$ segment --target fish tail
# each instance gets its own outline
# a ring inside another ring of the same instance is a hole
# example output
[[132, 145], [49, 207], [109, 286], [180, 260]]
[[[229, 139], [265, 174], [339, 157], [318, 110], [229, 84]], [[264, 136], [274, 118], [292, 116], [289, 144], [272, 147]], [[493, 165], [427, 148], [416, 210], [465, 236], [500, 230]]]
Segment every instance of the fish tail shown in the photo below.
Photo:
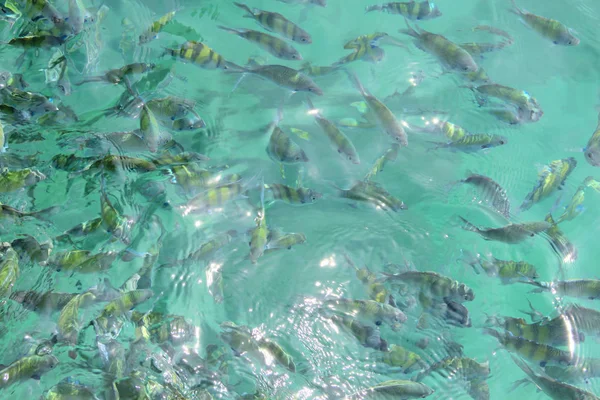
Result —
[[249, 18], [254, 18], [255, 14], [253, 10], [249, 7], [247, 5], [236, 2], [234, 2], [235, 5], [244, 10], [249, 14], [245, 15], [244, 16], [244, 17]]
[[521, 359], [511, 354], [511, 357], [517, 366], [521, 369], [531, 378], [535, 381], [536, 377], [537, 377], [534, 371]]
[[415, 29], [411, 27], [407, 19], [405, 17], [404, 19], [407, 26], [407, 29], [400, 29], [399, 32], [413, 37], [418, 38], [420, 35]]
[[373, 11], [379, 11], [383, 10], [384, 5], [374, 5], [372, 6], [367, 6], [365, 9], [365, 13], [367, 13]]
[[28, 213], [28, 215], [29, 215], [43, 221], [47, 221], [47, 218], [52, 216], [56, 214], [61, 210], [61, 206], [53, 206], [41, 210]]
[[523, 10], [520, 9], [517, 5], [515, 0], [511, 0], [511, 1], [513, 8], [509, 9], [510, 12], [512, 12], [517, 15], [521, 16], [524, 14]]
[[476, 226], [471, 223], [464, 218], [460, 216], [459, 215], [460, 220], [464, 223], [463, 229], [469, 231], [473, 232], [480, 233], [480, 229]]
[[93, 82], [99, 82], [104, 80], [104, 77], [102, 76], [96, 76], [92, 77], [87, 77], [82, 80], [82, 81], [74, 83], [74, 85], [79, 86], [80, 86], [86, 83]]
[[307, 95], [306, 100], [307, 104], [310, 111], [317, 110], [313, 103], [312, 104], [312, 100]]
[[227, 27], [222, 25], [218, 25], [217, 27], [223, 30], [233, 34], [240, 34], [244, 32], [244, 30], [240, 29], [236, 29]]
[[495, 330], [490, 328], [485, 327], [483, 328], [482, 329], [483, 333], [487, 334], [494, 337], [499, 340], [501, 339], [501, 336], [499, 332]]
[[347, 70], [346, 71], [351, 82], [353, 83], [363, 96], [367, 95], [368, 93], [362, 84], [355, 72]]

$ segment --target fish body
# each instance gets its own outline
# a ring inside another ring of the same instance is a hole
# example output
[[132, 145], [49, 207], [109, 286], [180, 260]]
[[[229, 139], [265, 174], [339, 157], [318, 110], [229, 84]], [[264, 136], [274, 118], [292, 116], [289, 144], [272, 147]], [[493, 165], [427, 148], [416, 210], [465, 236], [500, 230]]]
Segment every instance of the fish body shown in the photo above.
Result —
[[300, 146], [293, 141], [291, 139], [277, 124], [273, 123], [271, 127], [272, 131], [267, 148], [267, 153], [272, 160], [276, 162], [288, 164], [294, 164], [304, 162], [308, 162], [308, 158]]
[[322, 7], [326, 7], [327, 3], [327, 0], [278, 0], [280, 1], [289, 4], [309, 4], [318, 5]]
[[162, 132], [155, 115], [147, 106], [144, 106], [140, 115], [140, 133], [151, 152], [156, 152], [159, 146], [163, 144], [170, 139], [167, 135]]
[[600, 166], [600, 114], [599, 112], [597, 126], [595, 130], [583, 150], [585, 159], [590, 165], [595, 166]]
[[300, 69], [300, 72], [313, 77], [323, 76], [332, 73], [339, 68], [336, 66], [315, 66], [309, 62], [305, 62]]
[[416, 382], [420, 381], [425, 377], [435, 372], [440, 374], [445, 377], [461, 378], [467, 381], [482, 379], [487, 379], [490, 374], [490, 367], [489, 362], [480, 363], [473, 359], [465, 357], [448, 357], [431, 365], [428, 369], [418, 374], [414, 379]]
[[[473, 89], [478, 96], [482, 96], [477, 100], [482, 104], [490, 97], [499, 100], [505, 104], [511, 105], [517, 108], [518, 112], [516, 115], [517, 121], [527, 121], [534, 122], [540, 119], [543, 113], [537, 100], [525, 91], [494, 83], [479, 85]], [[512, 118], [515, 118], [514, 113]]]
[[382, 102], [366, 90], [356, 75], [350, 75], [351, 79], [363, 97], [382, 130], [390, 136], [394, 141], [399, 143], [402, 146], [408, 146], [408, 138], [405, 130], [388, 107]]
[[460, 217], [465, 225], [463, 229], [477, 233], [487, 240], [498, 241], [510, 244], [520, 243], [530, 237], [534, 237], [535, 235], [546, 231], [551, 228], [551, 224], [545, 221], [535, 222], [527, 222], [519, 224], [511, 224], [498, 228], [479, 228], [472, 224], [464, 218]]
[[260, 47], [274, 56], [281, 59], [288, 60], [302, 60], [303, 58], [297, 50], [286, 42], [274, 36], [258, 31], [247, 29], [235, 29], [219, 26], [219, 28], [231, 33], [235, 34], [240, 37], [258, 45]]
[[267, 184], [263, 187], [270, 192], [275, 200], [280, 200], [290, 204], [298, 205], [301, 204], [310, 204], [315, 202], [321, 198], [322, 194], [308, 188], [295, 188], [282, 184]]
[[461, 180], [461, 182], [473, 185], [481, 189], [483, 198], [487, 201], [491, 202], [494, 209], [495, 209], [501, 214], [508, 218], [510, 217], [510, 203], [506, 191], [495, 181], [487, 176], [476, 174], [471, 174], [466, 178]]
[[394, 344], [390, 346], [388, 351], [383, 353], [380, 357], [382, 362], [390, 366], [402, 368], [402, 373], [409, 373], [415, 370], [424, 368], [426, 364], [419, 355], [401, 346]]
[[533, 14], [519, 8], [516, 4], [515, 0], [512, 0], [513, 8], [511, 11], [520, 16], [523, 21], [534, 30], [542, 36], [551, 41], [557, 45], [576, 46], [580, 43], [580, 39], [575, 36], [572, 30], [556, 20], [551, 19]]
[[41, 293], [42, 292], [30, 291], [18, 291], [12, 293], [10, 296], [11, 300], [16, 301], [26, 308], [43, 314], [47, 314], [60, 310], [74, 297], [78, 294], [54, 292], [50, 291]]
[[47, 49], [60, 46], [64, 43], [65, 39], [66, 38], [49, 35], [42, 35], [38, 36], [25, 36], [11, 39], [10, 41], [5, 44], [24, 49], [33, 49], [42, 48]]
[[513, 356], [513, 360], [546, 395], [552, 399], [557, 400], [598, 400], [600, 398], [591, 393], [568, 384], [556, 380], [543, 373], [539, 374], [535, 372], [522, 360]]
[[227, 62], [221, 55], [203, 43], [194, 41], [187, 41], [181, 45], [179, 49], [165, 49], [165, 53], [177, 58], [184, 62], [188, 62], [205, 69], [218, 69], [227, 70], [233, 65]]
[[264, 202], [264, 194], [265, 186], [263, 181], [260, 188], [260, 208], [255, 219], [256, 227], [250, 231], [250, 259], [253, 264], [256, 264], [257, 260], [263, 255], [268, 241], [269, 231], [267, 227]]
[[564, 263], [573, 263], [578, 257], [578, 251], [571, 241], [566, 237], [555, 222], [550, 213], [546, 216], [545, 220], [550, 226], [546, 232], [548, 238], [553, 250], [557, 253]]
[[592, 336], [600, 336], [600, 312], [596, 310], [588, 308], [575, 304], [571, 304], [566, 307], [556, 319], [560, 318], [565, 319], [574, 327], [579, 331]]
[[132, 320], [137, 326], [136, 330], [140, 331], [139, 335], [144, 335], [154, 343], [159, 344], [169, 342], [174, 345], [184, 343], [192, 338], [194, 334], [195, 327], [187, 321], [184, 317], [176, 315], [165, 315], [161, 313], [152, 311], [144, 314], [134, 310], [131, 317]]
[[531, 362], [538, 363], [541, 367], [548, 365], [568, 366], [573, 364], [573, 357], [570, 353], [548, 345], [539, 343], [520, 337], [515, 336], [511, 333], [507, 331], [501, 333], [493, 329], [487, 328], [483, 328], [485, 333], [495, 337], [505, 349], [512, 353], [515, 353]]
[[506, 47], [511, 45], [513, 43], [510, 41], [502, 41], [498, 43], [473, 43], [475, 42], [467, 43], [463, 43], [458, 45], [470, 53], [473, 57], [481, 57], [485, 53], [501, 50]]
[[406, 210], [407, 206], [403, 202], [392, 195], [377, 183], [370, 181], [359, 181], [349, 189], [339, 189], [341, 197], [372, 204], [383, 209], [390, 209], [395, 212], [402, 210]]
[[461, 73], [476, 72], [479, 68], [477, 64], [469, 53], [464, 49], [441, 35], [435, 34], [421, 29], [415, 30], [407, 25], [409, 29], [399, 31], [415, 38], [417, 47], [429, 53], [438, 59], [439, 62], [446, 68], [453, 71]]
[[1, 243], [1, 252], [2, 250], [0, 261], [0, 299], [3, 299], [9, 296], [16, 281], [20, 274], [18, 253], [11, 247], [9, 243]]
[[24, 357], [14, 362], [0, 371], [0, 388], [4, 389], [19, 381], [25, 380], [41, 376], [44, 373], [54, 368], [60, 361], [53, 355], [47, 354], [45, 355], [33, 355]]
[[295, 69], [280, 65], [262, 65], [247, 69], [232, 72], [242, 72], [254, 74], [270, 81], [281, 87], [289, 89], [295, 92], [308, 92], [319, 96], [324, 95], [322, 91], [310, 77]]
[[172, 21], [176, 13], [175, 11], [171, 11], [154, 21], [152, 23], [139, 37], [139, 44], [142, 45], [147, 43], [158, 38], [158, 34], [162, 31], [164, 27]]
[[350, 162], [354, 164], [360, 164], [360, 160], [357, 152], [353, 144], [344, 133], [339, 130], [335, 124], [324, 117], [320, 113], [314, 106], [311, 100], [307, 99], [308, 104], [310, 109], [309, 113], [313, 115], [317, 123], [328, 138], [333, 148], [341, 155]]
[[58, 25], [64, 22], [64, 16], [51, 4], [46, 0], [15, 0], [14, 3], [18, 8], [21, 14], [34, 22], [40, 19], [45, 18]]
[[278, 249], [291, 249], [293, 245], [305, 243], [307, 239], [305, 235], [301, 233], [289, 233], [281, 235], [276, 236], [272, 235], [272, 231], [271, 230], [266, 247], [265, 254], [274, 251]]
[[132, 63], [124, 66], [120, 68], [107, 71], [104, 75], [98, 76], [87, 77], [83, 80], [74, 84], [79, 86], [89, 82], [96, 82], [101, 81], [113, 84], [118, 84], [128, 77], [135, 74], [142, 74], [152, 70], [157, 66], [152, 63]]
[[523, 261], [515, 262], [517, 261], [506, 261], [493, 258], [491, 261], [483, 260], [479, 261], [481, 268], [490, 276], [498, 276], [504, 284], [508, 284], [525, 279], [535, 279], [540, 278], [534, 265]]
[[378, 396], [390, 396], [391, 398], [404, 399], [416, 399], [425, 398], [434, 393], [434, 390], [430, 388], [426, 385], [418, 382], [402, 380], [392, 380], [383, 382], [371, 387], [362, 390], [352, 396], [348, 397], [348, 399], [378, 398]]
[[440, 147], [465, 151], [476, 151], [486, 149], [503, 145], [507, 143], [506, 137], [500, 135], [488, 134], [469, 134], [463, 136], [459, 139], [450, 141], [446, 143], [437, 143], [436, 149]]
[[475, 297], [473, 290], [465, 284], [434, 272], [408, 271], [396, 274], [387, 274], [383, 280], [385, 282], [401, 282], [407, 285], [411, 288], [419, 290], [421, 293], [440, 300], [454, 300], [460, 303], [467, 301], [472, 301]]
[[385, 55], [385, 51], [381, 48], [373, 45], [362, 43], [355, 47], [355, 51], [342, 58], [332, 65], [334, 67], [338, 67], [358, 60], [362, 60], [368, 62], [374, 63], [378, 63], [384, 59]]
[[383, 339], [381, 339], [380, 333], [378, 328], [373, 326], [361, 323], [360, 321], [352, 316], [341, 314], [339, 315], [333, 314], [327, 318], [333, 322], [337, 327], [348, 332], [358, 340], [361, 345], [383, 351], [387, 344]]
[[382, 154], [374, 163], [371, 169], [365, 176], [364, 180], [367, 181], [374, 177], [377, 173], [382, 172], [384, 168], [389, 161], [395, 161], [397, 157], [400, 146], [399, 144], [394, 143], [391, 147]]
[[186, 215], [190, 213], [208, 212], [209, 211], [216, 208], [220, 208], [230, 201], [238, 198], [246, 192], [246, 187], [240, 182], [234, 182], [207, 189], [200, 193], [188, 201], [182, 208], [183, 214]]
[[324, 309], [330, 310], [334, 312], [353, 316], [363, 321], [380, 322], [384, 322], [396, 329], [402, 324], [407, 321], [407, 317], [403, 312], [396, 308], [384, 303], [380, 303], [372, 300], [356, 300], [344, 298], [326, 300], [324, 303]]
[[92, 389], [78, 384], [67, 382], [60, 382], [44, 393], [42, 400], [98, 400]]
[[[127, 218], [121, 215], [119, 211], [117, 210], [108, 197], [103, 187], [102, 186], [100, 206], [101, 210], [102, 225], [106, 230], [110, 234], [126, 243], [129, 241], [130, 230], [132, 222]], [[104, 181], [104, 177], [102, 177], [102, 182]]]
[[531, 324], [527, 324], [523, 319], [506, 317], [500, 320], [495, 326], [499, 327], [510, 333], [516, 337], [520, 337], [535, 342], [552, 346], [568, 346], [574, 343], [582, 343], [585, 339], [584, 335], [579, 332], [579, 327], [571, 324], [569, 320], [561, 315], [548, 321], [542, 321]]
[[418, 2], [417, 1], [403, 2], [392, 2], [379, 5], [375, 5], [366, 7], [366, 12], [377, 11], [381, 11], [393, 14], [399, 14], [410, 20], [420, 20], [418, 21], [433, 19], [442, 15], [442, 13], [434, 2], [426, 0]]
[[0, 89], [0, 101], [3, 105], [12, 107], [17, 110], [29, 113], [30, 117], [38, 117], [50, 112], [54, 112], [58, 110], [58, 108], [53, 102], [53, 100], [41, 94], [22, 90], [14, 87], [5, 87]]
[[308, 44], [312, 43], [311, 35], [297, 25], [290, 21], [282, 15], [278, 13], [261, 10], [255, 8], [251, 9], [245, 4], [234, 2], [234, 4], [247, 12], [244, 17], [253, 19], [260, 25], [267, 30], [274, 32], [288, 39], [301, 44]]
[[151, 112], [161, 121], [173, 121], [184, 118], [188, 113], [193, 112], [195, 104], [194, 101], [183, 98], [172, 96], [168, 96], [163, 98], [158, 98], [152, 99], [146, 102], [146, 105]]
[[258, 344], [260, 351], [268, 353], [275, 361], [286, 368], [292, 372], [296, 372], [296, 366], [294, 362], [292, 357], [276, 342], [272, 340], [265, 338], [261, 338], [258, 342]]
[[138, 289], [125, 292], [118, 297], [107, 304], [99, 315], [94, 321], [94, 325], [98, 334], [104, 334], [112, 331], [118, 324], [118, 320], [133, 308], [151, 298], [154, 294], [152, 290], [148, 289]]
[[103, 170], [111, 172], [124, 171], [147, 172], [156, 170], [156, 166], [153, 162], [138, 158], [121, 155], [108, 155], [94, 162], [86, 169], [91, 170]]
[[571, 220], [573, 219], [583, 212], [583, 203], [585, 199], [585, 192], [588, 186], [584, 185], [580, 185], [567, 206], [561, 215], [556, 221], [557, 224], [562, 223], [560, 222]]
[[570, 158], [552, 161], [542, 172], [539, 176], [538, 182], [527, 196], [521, 206], [521, 210], [528, 210], [532, 205], [549, 196], [557, 189], [562, 186], [567, 178], [577, 165], [577, 161], [571, 157]]
[[76, 345], [78, 341], [79, 332], [82, 326], [79, 317], [79, 309], [87, 306], [91, 304], [96, 300], [96, 296], [90, 292], [85, 292], [75, 296], [62, 308], [57, 322], [58, 340], [66, 343], [70, 345]]
[[372, 34], [362, 35], [349, 41], [344, 45], [344, 49], [357, 49], [365, 45], [374, 46], [382, 39], [388, 38], [390, 37], [387, 33], [383, 32], [376, 32]]
[[97, 231], [98, 231], [103, 224], [103, 219], [100, 217], [92, 220], [86, 221], [81, 223], [66, 231], [64, 235], [73, 236], [79, 237], [88, 235]]
[[596, 279], [573, 279], [569, 280], [548, 282], [537, 282], [529, 281], [528, 283], [538, 287], [535, 292], [549, 291], [558, 296], [565, 296], [588, 299], [591, 300], [600, 299], [600, 280]]

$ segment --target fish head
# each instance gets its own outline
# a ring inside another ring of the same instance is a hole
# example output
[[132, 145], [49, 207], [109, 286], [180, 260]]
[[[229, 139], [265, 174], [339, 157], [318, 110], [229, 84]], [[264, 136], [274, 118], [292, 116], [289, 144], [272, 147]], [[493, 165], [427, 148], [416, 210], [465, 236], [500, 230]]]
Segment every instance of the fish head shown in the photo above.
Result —
[[443, 14], [442, 13], [437, 5], [433, 2], [429, 2], [429, 8], [430, 12], [428, 16], [428, 18], [434, 18], [439, 17]]
[[475, 297], [473, 290], [466, 285], [461, 283], [458, 287], [458, 293], [459, 295], [463, 301], [473, 301]]
[[464, 73], [474, 73], [478, 71], [479, 67], [468, 52], [465, 51], [458, 54], [454, 64], [458, 70]]
[[46, 176], [42, 173], [38, 171], [34, 170], [30, 170], [29, 174], [24, 178], [25, 183], [27, 186], [36, 184], [37, 183], [41, 181], [46, 179]]
[[313, 83], [308, 83], [304, 88], [296, 89], [296, 91], [307, 91], [314, 94], [318, 96], [322, 96], [323, 95], [323, 91], [317, 85]]
[[291, 60], [295, 60], [299, 61], [304, 59], [303, 58], [299, 52], [295, 49], [293, 48], [288, 49], [290, 50], [284, 50], [282, 56], [284, 59]]
[[148, 31], [139, 35], [139, 44], [142, 45], [147, 43], [158, 38], [158, 34], [154, 32]]
[[293, 40], [296, 42], [302, 43], [305, 44], [310, 44], [312, 43], [312, 39], [310, 35], [308, 33], [304, 32], [300, 32], [299, 34], [295, 36]]
[[580, 41], [580, 39], [575, 36], [573, 30], [569, 29], [565, 30], [562, 30], [560, 34], [558, 36], [553, 42], [554, 44], [559, 45], [571, 46], [575, 46], [579, 45]]
[[503, 136], [498, 135], [498, 136], [494, 138], [488, 146], [489, 147], [494, 147], [504, 145], [508, 142], [507, 138]]
[[600, 166], [600, 146], [594, 145], [592, 142], [592, 145], [588, 145], [584, 150], [584, 156], [586, 160], [590, 165], [595, 166]]

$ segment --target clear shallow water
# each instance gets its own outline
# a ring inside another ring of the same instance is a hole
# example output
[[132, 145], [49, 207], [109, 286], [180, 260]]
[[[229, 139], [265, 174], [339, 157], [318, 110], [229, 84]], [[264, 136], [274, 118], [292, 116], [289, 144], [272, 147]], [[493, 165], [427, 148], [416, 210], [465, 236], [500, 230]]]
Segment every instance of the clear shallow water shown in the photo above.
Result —
[[[405, 28], [402, 16], [375, 12], [364, 14], [364, 8], [377, 2], [330, 0], [325, 8], [255, 0], [247, 5], [281, 13], [312, 34], [312, 45], [293, 44], [313, 65], [328, 66], [350, 53], [342, 44], [360, 35], [386, 31], [409, 48], [382, 44], [386, 57], [378, 63], [357, 61], [347, 65], [373, 95], [384, 101], [397, 118], [417, 126], [435, 118], [446, 119], [472, 132], [505, 135], [507, 145], [470, 153], [431, 148], [445, 137], [408, 130], [409, 145], [373, 179], [408, 207], [398, 213], [340, 197], [335, 186], [347, 189], [366, 175], [375, 160], [390, 147], [390, 139], [378, 128], [341, 128], [355, 146], [362, 163], [354, 165], [338, 155], [308, 111], [305, 92], [293, 94], [259, 77], [224, 73], [160, 57], [164, 47], [177, 47], [186, 40], [200, 39], [229, 61], [241, 65], [257, 55], [268, 63], [300, 68], [303, 62], [280, 60], [217, 26], [262, 30], [231, 2], [104, 2], [106, 15], [99, 25], [87, 24], [81, 49], [67, 53], [71, 83], [132, 62], [154, 62], [161, 69], [175, 67], [159, 87], [140, 93], [145, 101], [170, 95], [191, 99], [208, 128], [171, 133], [182, 149], [211, 157], [199, 167], [240, 174], [247, 194], [204, 213], [183, 216], [179, 208], [192, 198], [173, 177], [174, 165], [163, 165], [145, 174], [118, 167], [117, 171], [65, 172], [50, 161], [58, 154], [100, 158], [107, 153], [155, 160], [161, 153], [129, 150], [102, 139], [106, 133], [139, 129], [140, 118], [100, 117], [100, 111], [113, 106], [127, 88], [102, 82], [73, 87], [73, 94], [64, 97], [41, 71], [56, 49], [29, 52], [21, 69], [13, 65], [21, 50], [2, 45], [2, 70], [22, 73], [30, 91], [50, 96], [60, 109], [71, 107], [80, 120], [42, 126], [36, 116], [20, 124], [0, 115], [9, 144], [5, 156], [38, 154], [33, 167], [48, 177], [32, 187], [1, 194], [1, 202], [25, 211], [60, 206], [51, 216], [2, 221], [2, 240], [9, 243], [27, 233], [41, 242], [52, 241], [51, 262], [61, 252], [78, 249], [119, 254], [109, 268], [91, 273], [61, 270], [21, 258], [12, 296], [5, 295], [1, 362], [7, 365], [35, 352], [39, 343], [49, 339], [59, 363], [51, 370], [2, 389], [4, 398], [39, 397], [64, 379], [92, 388], [98, 398], [116, 398], [111, 383], [139, 377], [152, 398], [230, 398], [259, 391], [269, 398], [341, 398], [390, 379], [409, 379], [418, 375], [389, 371], [381, 360], [385, 352], [373, 350], [334, 324], [323, 303], [337, 297], [365, 300], [370, 296], [346, 258], [360, 268], [367, 265], [377, 276], [409, 270], [432, 271], [469, 285], [476, 298], [466, 303], [473, 326], [456, 327], [424, 310], [417, 291], [400, 292], [385, 283], [408, 319], [398, 331], [363, 320], [389, 343], [403, 346], [421, 356], [424, 368], [446, 357], [467, 357], [489, 363], [491, 374], [486, 379], [492, 399], [504, 399], [513, 382], [526, 377], [496, 340], [482, 331], [488, 315], [524, 317], [528, 299], [542, 314], [555, 317], [559, 305], [575, 304], [596, 309], [595, 300], [530, 293], [533, 287], [518, 283], [505, 285], [496, 277], [473, 273], [466, 254], [528, 262], [536, 266], [540, 280], [596, 278], [597, 192], [587, 189], [584, 213], [559, 227], [577, 249], [576, 261], [565, 263], [542, 234], [515, 245], [486, 240], [461, 228], [459, 215], [480, 226], [498, 227], [507, 224], [470, 185], [451, 185], [471, 171], [491, 177], [507, 191], [515, 223], [542, 220], [551, 209], [556, 219], [584, 179], [597, 173], [581, 154], [597, 122], [598, 43], [596, 29], [600, 6], [591, 1], [546, 2], [519, 1], [519, 6], [537, 14], [555, 18], [575, 30], [582, 43], [575, 47], [555, 46], [521, 23], [506, 1], [437, 2], [443, 16], [417, 25], [456, 42], [499, 42], [503, 39], [471, 28], [486, 24], [507, 31], [514, 40], [510, 46], [474, 59], [496, 83], [528, 91], [539, 103], [545, 114], [537, 123], [506, 125], [478, 106], [468, 83], [455, 73], [445, 73], [439, 63], [396, 30]], [[247, 257], [258, 208], [258, 184], [263, 181], [311, 188], [324, 195], [313, 204], [295, 206], [280, 202], [266, 205], [265, 216], [270, 232], [304, 233], [307, 243], [266, 253], [253, 264]], [[178, 315], [189, 323], [186, 340], [145, 340], [128, 306], [114, 322], [118, 334], [98, 330], [97, 321], [108, 301], [134, 288], [152, 290], [153, 295], [133, 308], [138, 312], [160, 311], [162, 324]], [[47, 313], [22, 307], [14, 293], [21, 291], [83, 293], [92, 288], [95, 300], [79, 311], [80, 335], [70, 343], [60, 335], [61, 306]], [[353, 103], [363, 100], [342, 69], [314, 79], [325, 95], [310, 96], [317, 109], [331, 121], [361, 117]], [[77, 224], [100, 216], [101, 178], [104, 174], [109, 201], [133, 220], [131, 243], [112, 239], [106, 224], [95, 233], [61, 242], [55, 238]], [[264, 336], [280, 344], [295, 360], [295, 373], [251, 351], [234, 351], [222, 339], [226, 320], [253, 330], [252, 344]], [[282, 129], [304, 150], [310, 162], [285, 166], [285, 179], [265, 150], [270, 134], [266, 129], [284, 98]], [[517, 211], [545, 164], [572, 156], [578, 164], [560, 189], [526, 211]], [[123, 53], [119, 48], [129, 18], [135, 39], [152, 21], [175, 9], [174, 21], [194, 31], [161, 32], [156, 40]], [[436, 391], [428, 398], [447, 399], [469, 398], [466, 381], [432, 374], [421, 381]], [[227, 245], [205, 258], [169, 267], [218, 235], [234, 231]], [[567, 348], [580, 359], [596, 356], [596, 338], [587, 331], [584, 343]], [[509, 395], [545, 398], [533, 385], [522, 385]], [[591, 392], [600, 393], [596, 378], [575, 383]], [[392, 96], [410, 87], [415, 75], [423, 79], [410, 95]], [[12, 30], [4, 23], [3, 42], [16, 37], [19, 20]], [[207, 351], [216, 345], [224, 354], [212, 363]], [[146, 277], [123, 290], [122, 285], [137, 273]], [[148, 180], [155, 196], [145, 197], [139, 189]], [[43, 140], [20, 142], [23, 134], [40, 134]], [[292, 134], [292, 127], [308, 132], [308, 141]], [[121, 387], [120, 398], [138, 398]], [[70, 6], [65, 2], [54, 5], [66, 14]], [[212, 283], [222, 278], [222, 295]], [[189, 373], [185, 360], [201, 372]], [[145, 255], [159, 253], [153, 264]], [[191, 360], [195, 352], [205, 361]]]

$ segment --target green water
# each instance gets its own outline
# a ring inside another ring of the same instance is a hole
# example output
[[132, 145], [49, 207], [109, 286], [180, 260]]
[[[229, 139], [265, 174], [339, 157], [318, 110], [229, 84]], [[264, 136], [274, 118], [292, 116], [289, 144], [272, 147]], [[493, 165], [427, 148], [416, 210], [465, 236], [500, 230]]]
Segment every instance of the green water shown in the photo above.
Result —
[[[0, 202], [25, 212], [55, 207], [36, 217], [3, 215], [0, 226], [3, 245], [0, 269], [2, 365], [53, 355], [52, 368], [17, 374], [15, 383], [0, 382], [0, 399], [49, 398], [60, 386], [79, 385], [81, 399], [228, 399], [251, 398], [288, 399], [387, 398], [364, 390], [389, 380], [418, 379], [432, 390], [431, 399], [569, 398], [527, 383], [508, 393], [514, 382], [527, 377], [497, 340], [484, 332], [490, 316], [527, 318], [528, 302], [543, 315], [555, 318], [571, 304], [598, 310], [597, 300], [548, 292], [534, 293], [518, 273], [510, 285], [468, 264], [480, 260], [526, 261], [536, 267], [538, 283], [570, 279], [597, 279], [599, 192], [587, 186], [581, 214], [557, 225], [575, 250], [556, 252], [546, 231], [514, 244], [488, 240], [466, 229], [459, 216], [482, 228], [543, 220], [550, 211], [557, 221], [586, 177], [598, 176], [582, 152], [597, 126], [600, 46], [597, 35], [600, 4], [591, 0], [546, 1], [518, 0], [518, 7], [567, 25], [581, 41], [577, 46], [556, 45], [520, 21], [508, 0], [438, 0], [441, 17], [408, 23], [458, 43], [492, 43], [503, 47], [472, 59], [490, 78], [474, 82], [415, 45], [415, 39], [397, 31], [406, 27], [402, 16], [378, 11], [363, 12], [377, 0], [328, 0], [326, 7], [271, 0], [241, 0], [248, 6], [279, 13], [309, 32], [312, 44], [288, 41], [304, 60], [282, 60], [218, 26], [251, 29], [281, 37], [262, 28], [231, 1], [82, 1], [87, 17], [79, 33], [72, 32], [73, 16], [61, 26], [15, 2], [23, 16], [2, 8], [2, 43], [49, 29], [63, 44], [30, 49], [16, 65], [23, 49], [7, 44], [0, 45], [0, 70], [20, 74], [29, 85], [21, 90], [42, 95], [50, 113], [41, 112], [34, 99], [19, 103], [12, 96], [19, 91], [2, 80], [0, 117], [6, 138], [6, 151], [0, 155], [4, 177], [28, 167], [45, 176], [10, 189], [0, 185]], [[378, 42], [364, 42], [368, 51], [384, 56], [375, 61], [358, 59], [322, 76], [311, 76], [324, 95], [294, 91], [237, 68], [252, 59], [259, 65], [330, 66], [354, 51], [342, 47], [351, 39], [379, 31], [389, 35]], [[376, 200], [358, 201], [339, 195], [366, 177], [378, 158], [394, 146], [346, 72], [355, 72], [366, 89], [389, 108], [408, 136], [408, 143], [369, 180], [403, 203], [406, 209], [393, 209]], [[459, 300], [468, 308], [470, 323], [462, 325], [444, 314], [448, 303], [430, 285], [398, 284], [385, 276], [409, 271], [434, 272], [473, 289], [474, 301]], [[330, 311], [334, 299], [370, 300], [369, 285], [360, 281], [355, 268], [368, 267], [387, 291], [378, 299], [388, 304], [390, 293], [407, 318], [397, 327], [384, 318]], [[194, 102], [179, 118], [202, 119], [207, 126], [178, 132], [169, 116], [158, 122], [159, 148], [153, 152], [148, 133], [140, 132], [142, 104], [172, 95]], [[518, 113], [514, 103], [492, 99], [479, 104], [475, 95], [478, 86], [493, 83], [517, 89], [536, 99], [544, 115], [538, 120], [510, 124], [491, 115], [490, 110]], [[502, 135], [502, 146], [464, 150], [436, 146], [452, 141], [442, 134], [422, 131], [447, 120], [471, 132]], [[575, 367], [594, 362], [598, 350], [596, 321], [568, 321], [573, 335], [586, 341], [561, 345]], [[549, 195], [525, 211], [518, 208], [551, 162], [572, 157], [577, 166]], [[165, 48], [177, 49], [188, 40], [200, 41], [235, 65], [227, 70], [203, 68], [163, 54]], [[281, 130], [304, 151], [308, 162], [280, 165], [266, 151], [276, 119]], [[418, 375], [431, 365], [450, 356], [489, 362], [490, 375], [470, 379], [458, 371]], [[508, 219], [495, 210], [489, 197], [477, 187], [459, 182], [473, 172], [490, 177], [504, 189], [512, 209]], [[309, 188], [320, 194], [304, 205], [275, 201], [267, 188], [263, 210], [260, 200], [262, 184]], [[77, 82], [135, 62], [155, 64], [150, 72], [129, 75], [133, 95], [124, 83]], [[353, 144], [361, 163], [349, 162], [314, 121], [317, 115], [332, 121]], [[418, 354], [423, 362], [405, 372], [382, 362], [394, 344]], [[107, 254], [108, 262], [60, 267], [57, 256], [73, 249]], [[14, 240], [31, 236], [52, 251], [31, 261]], [[176, 15], [153, 40], [140, 46], [137, 38], [160, 17], [173, 10]], [[60, 321], [73, 294], [88, 294], [68, 330]], [[334, 323], [342, 317], [364, 325], [376, 347]], [[594, 369], [565, 382], [600, 395]], [[147, 297], [110, 312], [104, 307], [133, 289]], [[51, 63], [63, 53], [72, 90], [67, 96], [58, 86], [61, 70]], [[275, 361], [263, 338], [279, 344], [293, 359], [295, 367]], [[76, 225], [102, 217], [103, 221], [93, 233], [62, 235]], [[275, 249], [276, 238], [289, 233], [303, 233], [306, 242]], [[222, 248], [180, 263], [215, 237], [224, 240]], [[67, 300], [44, 308], [36, 296], [62, 293]], [[245, 342], [231, 345], [227, 320], [239, 326]], [[209, 161], [167, 160], [184, 151], [207, 156]], [[54, 162], [58, 155], [89, 158], [67, 168]], [[18, 278], [6, 277], [11, 260], [12, 248], [18, 252]], [[51, 3], [65, 18], [76, 3], [62, 0]], [[265, 238], [250, 255], [258, 226], [265, 227]], [[132, 132], [135, 147], [122, 142], [114, 132]], [[107, 162], [106, 155], [135, 157], [138, 161]], [[200, 171], [208, 177], [186, 184], [185, 175]], [[506, 31], [509, 38], [475, 28], [483, 25]], [[208, 202], [189, 214], [196, 195]], [[145, 324], [138, 319], [151, 311], [160, 316]], [[118, 222], [100, 208], [109, 202]], [[476, 385], [489, 386], [489, 395], [475, 393]], [[216, 205], [234, 186], [239, 193]], [[529, 364], [542, 376], [539, 360]], [[126, 105], [116, 116], [114, 105]]]

